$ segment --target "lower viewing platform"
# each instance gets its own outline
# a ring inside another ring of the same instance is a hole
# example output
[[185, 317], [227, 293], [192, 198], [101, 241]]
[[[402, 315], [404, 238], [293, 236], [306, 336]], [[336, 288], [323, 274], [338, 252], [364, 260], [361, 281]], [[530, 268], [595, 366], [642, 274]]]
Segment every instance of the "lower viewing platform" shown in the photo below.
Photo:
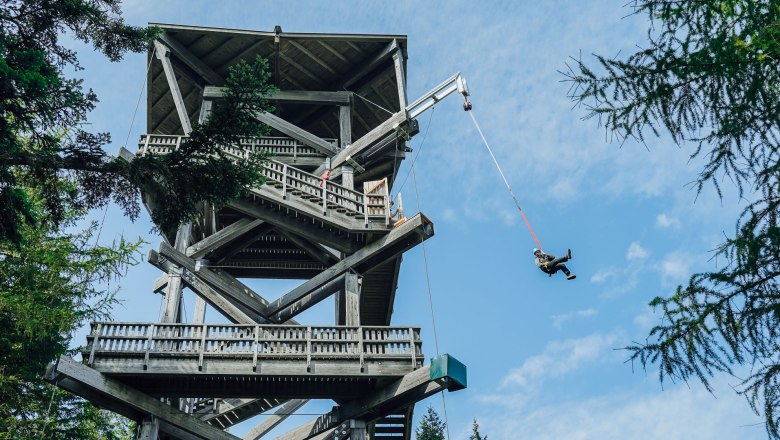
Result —
[[164, 397], [354, 398], [401, 377], [423, 366], [422, 344], [419, 327], [376, 327], [257, 325], [227, 325], [94, 322], [83, 354], [84, 362], [95, 370], [151, 395]]

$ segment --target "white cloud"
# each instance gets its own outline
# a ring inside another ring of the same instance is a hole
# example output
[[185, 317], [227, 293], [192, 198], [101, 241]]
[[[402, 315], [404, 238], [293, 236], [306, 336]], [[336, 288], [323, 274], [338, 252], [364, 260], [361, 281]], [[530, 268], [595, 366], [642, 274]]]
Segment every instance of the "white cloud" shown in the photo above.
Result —
[[557, 328], [561, 328], [564, 323], [574, 318], [582, 318], [594, 316], [598, 313], [596, 309], [590, 308], [584, 309], [566, 313], [552, 316], [553, 323], [553, 327]]
[[633, 322], [636, 326], [644, 330], [649, 328], [659, 320], [658, 316], [655, 312], [653, 308], [648, 306], [639, 314], [634, 317]]
[[664, 213], [662, 213], [657, 216], [656, 221], [656, 226], [660, 228], [668, 228], [679, 229], [681, 226], [680, 220], [675, 217], [668, 216]]
[[[488, 435], [492, 440], [521, 440], [584, 439], [613, 440], [630, 438], [643, 439], [664, 439], [671, 440], [739, 438], [745, 440], [766, 438], [766, 433], [758, 417], [751, 412], [743, 398], [739, 396], [723, 381], [716, 383], [716, 390], [722, 390], [716, 397], [708, 393], [698, 384], [692, 384], [690, 388], [681, 383], [664, 391], [655, 391], [656, 387], [649, 383], [649, 391], [636, 390], [615, 392], [584, 400], [555, 402], [545, 405], [538, 405], [535, 400], [516, 396], [505, 396], [509, 399], [520, 398], [521, 405], [500, 405], [509, 411], [494, 408], [484, 416], [478, 416], [481, 432]], [[498, 403], [496, 399], [482, 401], [488, 405]]]
[[540, 384], [545, 378], [553, 378], [562, 376], [573, 370], [577, 369], [581, 364], [595, 361], [601, 358], [604, 351], [612, 348], [613, 343], [617, 340], [617, 334], [602, 334], [598, 333], [577, 339], [570, 339], [552, 342], [547, 345], [543, 353], [526, 359], [519, 368], [512, 370], [501, 382], [502, 388], [515, 387], [527, 388], [532, 384]]
[[677, 251], [666, 255], [660, 263], [659, 267], [664, 283], [685, 281], [691, 274], [691, 266], [693, 258], [688, 253]]
[[628, 261], [635, 260], [639, 260], [647, 258], [649, 256], [649, 252], [645, 249], [637, 241], [631, 243], [628, 249], [626, 257]]
[[600, 270], [591, 276], [590, 281], [592, 283], [602, 283], [606, 281], [611, 278], [616, 277], [618, 273], [616, 269], [612, 268], [607, 268], [609, 269], [604, 269]]

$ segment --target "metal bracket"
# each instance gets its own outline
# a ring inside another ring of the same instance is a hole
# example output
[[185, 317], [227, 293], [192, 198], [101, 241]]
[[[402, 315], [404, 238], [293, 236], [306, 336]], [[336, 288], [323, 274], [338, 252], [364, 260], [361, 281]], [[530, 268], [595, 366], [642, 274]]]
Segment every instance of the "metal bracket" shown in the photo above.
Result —
[[365, 168], [353, 159], [352, 156], [347, 156], [346, 160], [345, 160], [348, 164], [354, 168], [355, 172], [360, 173], [366, 172]]

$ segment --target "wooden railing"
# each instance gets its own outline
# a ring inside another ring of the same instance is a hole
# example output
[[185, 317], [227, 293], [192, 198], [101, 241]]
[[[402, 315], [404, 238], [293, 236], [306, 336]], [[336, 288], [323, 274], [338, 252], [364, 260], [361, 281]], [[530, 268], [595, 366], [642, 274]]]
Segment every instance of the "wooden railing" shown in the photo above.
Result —
[[202, 367], [204, 359], [226, 357], [233, 359], [243, 358], [257, 366], [258, 360], [279, 359], [298, 359], [307, 362], [307, 368], [313, 359], [336, 359], [359, 362], [362, 367], [366, 361], [388, 359], [407, 359], [413, 368], [421, 367], [423, 358], [419, 327], [355, 327], [339, 326], [229, 325], [97, 322], [92, 324], [92, 328], [84, 354], [90, 367], [99, 357], [143, 357], [145, 367], [151, 357], [198, 357], [198, 368]]
[[[226, 150], [235, 150], [234, 154], [241, 152], [256, 152], [269, 153], [278, 157], [290, 158], [294, 161], [298, 158], [308, 157], [325, 159], [326, 156], [313, 148], [309, 147], [294, 139], [286, 137], [262, 137], [245, 139], [239, 142], [238, 147], [229, 145], [222, 148]], [[148, 134], [142, 134], [139, 141], [139, 154], [143, 155], [148, 153], [159, 154], [165, 154], [179, 147], [183, 141], [187, 139], [187, 136]], [[336, 147], [337, 143], [336, 139], [324, 139]]]
[[[281, 190], [281, 199], [287, 199], [290, 194], [306, 200], [319, 206], [323, 215], [327, 215], [331, 209], [351, 217], [362, 219], [366, 227], [370, 220], [384, 221], [386, 228], [390, 225], [389, 197], [385, 194], [367, 194], [347, 188], [322, 177], [311, 174], [282, 162], [271, 159], [264, 161], [264, 173], [270, 184]], [[142, 135], [138, 155], [153, 154], [167, 154], [179, 147], [186, 136], [152, 135]], [[258, 138], [251, 144], [242, 142], [241, 147], [233, 146], [223, 147], [223, 151], [237, 160], [244, 159], [258, 148], [266, 151], [270, 141], [263, 144], [266, 140], [273, 140], [298, 142], [285, 138]], [[309, 148], [294, 146], [276, 147], [277, 149], [284, 148], [287, 154], [298, 154], [296, 148]], [[250, 189], [253, 193], [262, 196], [262, 190]]]

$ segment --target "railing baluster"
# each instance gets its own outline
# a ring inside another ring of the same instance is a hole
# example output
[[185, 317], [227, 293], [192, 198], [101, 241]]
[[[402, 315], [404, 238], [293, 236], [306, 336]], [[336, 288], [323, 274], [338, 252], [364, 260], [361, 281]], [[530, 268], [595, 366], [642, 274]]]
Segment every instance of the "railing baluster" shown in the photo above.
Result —
[[327, 192], [328, 180], [324, 178], [321, 178], [322, 190], [322, 195], [323, 215], [327, 215]]
[[202, 371], [204, 355], [206, 342], [206, 338], [208, 329], [206, 324], [202, 324], [201, 329], [201, 338], [200, 343], [199, 352], [198, 371]]
[[307, 327], [305, 336], [306, 344], [306, 358], [307, 372], [311, 372], [311, 354], [312, 349], [311, 332], [311, 327]]
[[357, 327], [356, 330], [358, 338], [358, 348], [360, 364], [360, 371], [365, 373], [365, 366], [364, 364], [365, 360], [364, 358], [365, 350], [363, 334], [363, 327]]
[[153, 337], [155, 328], [155, 324], [151, 324], [148, 328], [149, 333], [148, 335], [146, 348], [144, 358], [143, 370], [147, 370], [150, 356], [150, 352], [152, 348], [153, 344]]
[[286, 164], [284, 164], [282, 172], [282, 179], [283, 183], [282, 192], [282, 199], [285, 200], [288, 198], [286, 196], [287, 192], [287, 183], [288, 179], [287, 176], [288, 168]]
[[259, 325], [255, 325], [254, 328], [254, 336], [253, 359], [253, 372], [257, 371], [258, 348], [259, 342], [259, 335], [260, 329]]
[[92, 366], [94, 361], [95, 353], [98, 343], [99, 345], [99, 341], [101, 330], [102, 323], [98, 323], [96, 329], [95, 335], [92, 342], [92, 347], [88, 361], [88, 366]]

